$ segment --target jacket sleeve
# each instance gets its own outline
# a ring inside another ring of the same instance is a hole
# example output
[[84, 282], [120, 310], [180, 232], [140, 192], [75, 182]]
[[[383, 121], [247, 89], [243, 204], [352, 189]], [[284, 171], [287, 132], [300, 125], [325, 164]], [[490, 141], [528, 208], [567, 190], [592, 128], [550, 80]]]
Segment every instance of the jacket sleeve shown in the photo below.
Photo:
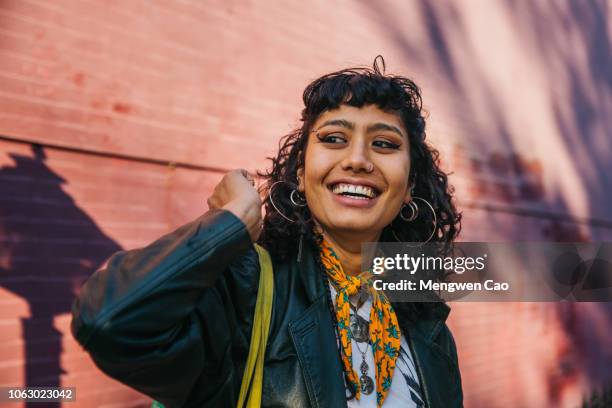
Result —
[[[84, 285], [73, 304], [71, 330], [78, 342], [87, 350], [98, 367], [112, 377], [148, 395], [170, 407], [184, 406], [207, 364], [213, 369], [215, 363], [227, 358], [232, 333], [226, 333], [233, 326], [224, 321], [225, 313], [237, 314], [240, 306], [226, 302], [234, 296], [229, 292], [240, 288], [227, 275], [230, 264], [238, 262], [250, 251], [254, 253], [249, 235], [243, 223], [229, 211], [213, 210], [157, 240], [144, 248], [115, 253], [103, 268], [95, 272]], [[257, 291], [258, 271], [250, 267], [247, 281], [242, 280], [240, 284]], [[201, 317], [209, 313], [215, 316], [209, 322]], [[246, 308], [255, 303], [248, 300]], [[238, 322], [245, 317], [232, 319]]]

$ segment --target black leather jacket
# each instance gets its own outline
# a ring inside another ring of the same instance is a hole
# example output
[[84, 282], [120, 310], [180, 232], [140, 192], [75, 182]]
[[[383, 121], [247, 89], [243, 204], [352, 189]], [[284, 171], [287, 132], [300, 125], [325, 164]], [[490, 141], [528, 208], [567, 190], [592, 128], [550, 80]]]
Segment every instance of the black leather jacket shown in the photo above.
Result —
[[[73, 305], [72, 333], [89, 353], [98, 367], [112, 377], [146, 394], [170, 407], [235, 407], [248, 350], [259, 275], [258, 259], [244, 224], [229, 211], [213, 210], [143, 248], [115, 253], [105, 266], [90, 277]], [[269, 340], [266, 351], [262, 407], [346, 407], [344, 380], [324, 281], [316, 263], [314, 249], [305, 246], [301, 262], [274, 263], [275, 294]], [[419, 321], [408, 328], [398, 310], [398, 321], [414, 355], [427, 407], [462, 407], [462, 391], [455, 344], [445, 322], [450, 308], [440, 302], [437, 318]]]

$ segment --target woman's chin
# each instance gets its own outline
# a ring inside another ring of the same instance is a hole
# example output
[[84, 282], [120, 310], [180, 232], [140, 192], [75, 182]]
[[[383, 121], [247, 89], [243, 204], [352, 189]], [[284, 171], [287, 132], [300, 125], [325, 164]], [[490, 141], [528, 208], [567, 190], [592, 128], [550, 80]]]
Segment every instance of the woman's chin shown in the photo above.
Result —
[[338, 220], [330, 223], [330, 232], [336, 232], [345, 234], [349, 233], [361, 238], [369, 236], [377, 236], [382, 229], [378, 224], [378, 222], [368, 222], [367, 220], [361, 219], [357, 220], [348, 218], [350, 219]]

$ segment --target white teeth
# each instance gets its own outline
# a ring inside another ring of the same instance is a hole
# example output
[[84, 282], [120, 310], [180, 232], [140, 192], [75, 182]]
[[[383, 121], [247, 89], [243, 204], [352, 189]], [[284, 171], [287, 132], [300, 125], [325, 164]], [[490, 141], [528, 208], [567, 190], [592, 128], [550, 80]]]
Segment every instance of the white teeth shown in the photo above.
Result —
[[[359, 185], [355, 185], [349, 184], [341, 183], [335, 185], [332, 190], [334, 194], [341, 194], [346, 193], [357, 194], [365, 196], [372, 198], [376, 195], [374, 191], [371, 187]], [[355, 196], [352, 198], [365, 199], [367, 198]]]

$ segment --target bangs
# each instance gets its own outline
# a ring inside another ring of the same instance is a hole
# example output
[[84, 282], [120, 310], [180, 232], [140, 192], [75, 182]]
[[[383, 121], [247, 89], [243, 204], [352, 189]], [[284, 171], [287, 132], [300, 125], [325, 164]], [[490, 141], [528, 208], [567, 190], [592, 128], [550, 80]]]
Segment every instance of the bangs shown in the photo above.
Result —
[[333, 73], [320, 78], [307, 87], [303, 94], [304, 106], [303, 117], [317, 116], [325, 111], [336, 109], [342, 104], [360, 108], [366, 105], [375, 105], [383, 111], [421, 111], [421, 99], [419, 90], [414, 83], [406, 78], [381, 75], [378, 70], [353, 68]]

